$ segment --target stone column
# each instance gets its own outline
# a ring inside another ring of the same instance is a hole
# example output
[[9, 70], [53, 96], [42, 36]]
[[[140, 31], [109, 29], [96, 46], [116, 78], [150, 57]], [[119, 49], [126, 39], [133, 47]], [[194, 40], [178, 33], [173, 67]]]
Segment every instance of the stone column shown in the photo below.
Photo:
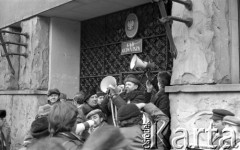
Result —
[[189, 29], [185, 24], [178, 22], [174, 21], [172, 28], [172, 32], [174, 40], [176, 46], [178, 51], [178, 55], [176, 60], [174, 60], [172, 78], [171, 85], [188, 84], [203, 84], [226, 83], [231, 83], [231, 75], [230, 70], [231, 66], [230, 53], [230, 49], [229, 42], [230, 44], [229, 31], [229, 13], [228, 0], [192, 0], [193, 4], [193, 10], [189, 11], [182, 5], [177, 3], [173, 3], [172, 14], [173, 16], [177, 16], [183, 18], [189, 17], [193, 18], [193, 24]]
[[49, 65], [49, 24], [50, 22], [48, 18], [39, 17], [35, 17], [28, 20], [21, 22], [22, 32], [26, 33], [30, 34], [28, 39], [24, 38], [21, 39], [21, 42], [29, 44], [27, 48], [23, 47], [21, 47], [20, 52], [24, 53], [24, 52], [28, 53], [28, 58], [21, 57], [20, 60], [21, 64], [20, 65], [19, 84], [19, 88], [22, 89], [34, 89], [47, 90], [48, 88]]

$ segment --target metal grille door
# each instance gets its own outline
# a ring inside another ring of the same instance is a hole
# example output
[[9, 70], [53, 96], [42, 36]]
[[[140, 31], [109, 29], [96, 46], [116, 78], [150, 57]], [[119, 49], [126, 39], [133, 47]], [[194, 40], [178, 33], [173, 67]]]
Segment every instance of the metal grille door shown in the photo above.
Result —
[[[120, 55], [121, 51], [121, 42], [125, 41], [132, 40], [127, 37], [125, 33], [125, 21], [128, 14], [133, 13], [137, 15], [139, 23], [139, 27], [137, 35], [132, 39], [143, 39], [143, 52], [136, 55], [142, 59], [142, 60], [147, 61], [155, 62], [157, 67], [154, 71], [156, 72], [162, 70], [171, 70], [172, 66], [172, 57], [169, 51], [169, 46], [166, 35], [164, 27], [158, 20], [159, 16], [159, 11], [157, 6], [151, 3], [111, 14], [88, 20], [82, 22], [81, 30], [81, 38], [80, 73], [80, 89], [85, 91], [92, 87], [99, 86], [101, 81], [104, 76], [110, 75], [115, 76], [119, 83], [128, 74], [133, 72], [130, 68], [130, 61], [133, 55]], [[142, 69], [138, 69], [133, 71], [137, 76], [141, 77]]]

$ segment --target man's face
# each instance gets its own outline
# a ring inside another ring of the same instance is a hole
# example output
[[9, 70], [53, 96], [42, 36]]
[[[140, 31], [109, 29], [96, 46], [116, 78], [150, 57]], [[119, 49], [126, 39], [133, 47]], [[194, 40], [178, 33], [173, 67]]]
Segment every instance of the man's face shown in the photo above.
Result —
[[219, 131], [221, 133], [224, 127], [222, 120], [213, 120], [213, 127], [218, 129], [218, 133]]
[[96, 128], [97, 127], [102, 123], [103, 119], [103, 118], [100, 117], [99, 114], [94, 114], [96, 115], [92, 115], [90, 118], [90, 120], [93, 120], [94, 122], [93, 128], [94, 126]]
[[48, 101], [49, 99], [52, 104], [56, 102], [59, 98], [59, 95], [57, 94], [50, 94], [52, 95], [48, 96]]
[[98, 102], [97, 94], [95, 94], [91, 96], [87, 101], [88, 104], [93, 107], [96, 106], [97, 106]]
[[104, 96], [98, 96], [98, 104], [101, 104], [104, 99]]
[[133, 91], [138, 88], [138, 85], [135, 84], [131, 82], [127, 82], [126, 81], [125, 86], [126, 93], [128, 93], [132, 91]]

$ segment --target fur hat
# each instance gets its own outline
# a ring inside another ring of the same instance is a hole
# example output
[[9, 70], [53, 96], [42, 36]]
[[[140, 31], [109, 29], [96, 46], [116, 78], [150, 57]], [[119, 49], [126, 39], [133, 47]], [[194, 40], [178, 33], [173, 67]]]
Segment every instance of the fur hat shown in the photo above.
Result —
[[31, 127], [31, 133], [33, 137], [38, 139], [44, 137], [46, 137], [51, 134], [49, 133], [48, 128], [49, 125], [47, 117], [40, 117], [42, 118], [38, 118], [32, 122]]
[[84, 102], [85, 102], [93, 95], [97, 94], [97, 92], [96, 88], [91, 88], [93, 89], [90, 89], [86, 96], [85, 95]]
[[135, 104], [126, 104], [128, 105], [124, 105], [120, 107], [117, 114], [118, 116], [118, 120], [121, 121], [127, 120], [131, 118], [136, 117], [142, 114], [139, 109]]
[[47, 96], [50, 96], [52, 94], [56, 94], [60, 96], [60, 91], [56, 88], [48, 90]]
[[[108, 125], [98, 128], [97, 130], [93, 132], [84, 144], [83, 149], [81, 150], [116, 150], [122, 148], [128, 147], [129, 144], [125, 138], [121, 133], [119, 128], [113, 126]], [[99, 138], [100, 137], [102, 138]]]
[[0, 118], [2, 118], [2, 119], [6, 117], [6, 110], [0, 110]]
[[139, 86], [140, 86], [140, 82], [136, 76], [132, 74], [131, 74], [127, 76], [124, 81], [124, 84], [126, 84], [126, 82], [131, 82], [138, 85]]

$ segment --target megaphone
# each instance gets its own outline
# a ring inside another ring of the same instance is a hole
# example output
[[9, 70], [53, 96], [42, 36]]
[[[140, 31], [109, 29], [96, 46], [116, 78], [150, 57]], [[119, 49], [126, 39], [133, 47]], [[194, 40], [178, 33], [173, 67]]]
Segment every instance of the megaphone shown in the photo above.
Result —
[[130, 69], [139, 68], [137, 67], [144, 68], [154, 68], [155, 66], [155, 64], [153, 63], [149, 63], [142, 60], [135, 54], [134, 55], [131, 60], [130, 65]]
[[107, 93], [108, 87], [111, 85], [115, 87], [116, 85], [117, 87], [117, 84], [116, 79], [112, 76], [108, 76], [104, 78], [103, 78], [100, 84], [100, 88], [102, 92]]

